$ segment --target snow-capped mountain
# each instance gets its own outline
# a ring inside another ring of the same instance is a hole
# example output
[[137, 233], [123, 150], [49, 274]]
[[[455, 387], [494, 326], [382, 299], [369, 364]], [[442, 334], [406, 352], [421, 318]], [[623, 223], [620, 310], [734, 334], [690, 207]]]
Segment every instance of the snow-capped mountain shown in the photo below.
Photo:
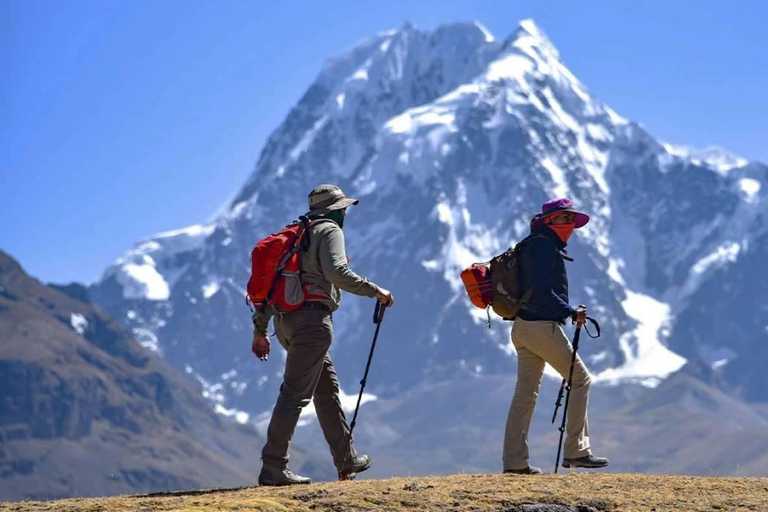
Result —
[[[350, 210], [345, 229], [352, 268], [395, 292], [397, 304], [387, 315], [368, 388], [374, 395], [392, 396], [428, 379], [463, 379], [482, 374], [510, 373], [516, 364], [507, 324], [496, 318], [488, 329], [484, 311], [471, 307], [458, 276], [468, 263], [487, 260], [527, 234], [528, 220], [548, 197], [569, 196], [593, 219], [569, 244], [572, 303], [585, 303], [603, 325], [603, 338], [583, 343], [582, 353], [599, 382], [636, 381], [653, 387], [692, 357], [714, 367], [753, 400], [768, 381], [759, 364], [768, 362], [768, 284], [760, 278], [768, 240], [766, 209], [768, 168], [718, 150], [695, 151], [661, 142], [602, 103], [567, 69], [555, 47], [533, 21], [525, 20], [509, 38], [499, 41], [478, 23], [451, 24], [429, 31], [407, 26], [375, 36], [325, 64], [319, 76], [263, 147], [256, 169], [227, 209], [208, 224], [159, 234], [131, 248], [90, 290], [95, 301], [133, 329], [136, 337], [178, 368], [197, 376], [221, 413], [264, 414], [274, 401], [282, 370], [279, 362], [258, 363], [250, 353], [250, 314], [243, 301], [252, 244], [306, 212], [306, 194], [319, 183], [335, 183], [362, 202]], [[334, 316], [336, 337], [332, 348], [344, 390], [354, 394], [372, 336], [372, 301], [345, 295], [341, 310]]]

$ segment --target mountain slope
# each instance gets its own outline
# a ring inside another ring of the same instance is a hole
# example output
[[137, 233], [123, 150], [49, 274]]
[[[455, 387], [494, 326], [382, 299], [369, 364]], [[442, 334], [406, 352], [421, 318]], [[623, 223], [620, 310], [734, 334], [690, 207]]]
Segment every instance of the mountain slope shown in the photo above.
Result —
[[[497, 320], [489, 331], [483, 323], [485, 313], [470, 306], [457, 275], [466, 264], [487, 259], [525, 235], [528, 220], [546, 198], [568, 194], [593, 220], [571, 242], [572, 303], [586, 303], [603, 324], [604, 337], [584, 347], [584, 355], [599, 383], [635, 382], [654, 387], [693, 357], [717, 366], [745, 397], [758, 401], [765, 380], [757, 362], [768, 356], [762, 325], [768, 325], [767, 292], [758, 282], [737, 291], [731, 284], [755, 275], [760, 243], [768, 232], [765, 211], [768, 168], [713, 150], [701, 153], [664, 144], [593, 97], [564, 64], [556, 47], [532, 21], [527, 20], [506, 40], [496, 40], [478, 23], [445, 25], [429, 32], [409, 25], [378, 35], [328, 63], [262, 150], [256, 169], [224, 213], [208, 224], [153, 236], [130, 250], [88, 290], [96, 302], [132, 328], [136, 336], [175, 367], [193, 373], [208, 384], [219, 407], [267, 414], [280, 383], [280, 364], [258, 364], [247, 351], [252, 326], [241, 296], [248, 276], [248, 254], [255, 241], [306, 211], [306, 195], [317, 183], [334, 182], [362, 203], [351, 210], [345, 229], [353, 268], [392, 289], [399, 300], [386, 319], [386, 339], [375, 356], [379, 376], [368, 388], [378, 397], [395, 397], [424, 382], [505, 373], [515, 364], [507, 325]], [[348, 295], [335, 319], [336, 337], [333, 348], [343, 388], [351, 393], [363, 364], [371, 333], [369, 302]], [[717, 318], [718, 329], [705, 328], [713, 296], [721, 309], [740, 313]], [[723, 281], [721, 272], [733, 273], [735, 278]], [[734, 343], [726, 332], [740, 335]]]
[[[27, 276], [17, 262], [0, 250], [0, 440], [0, 499], [47, 499], [70, 496], [86, 496], [194, 488], [205, 485], [232, 485], [253, 483], [260, 466], [258, 453], [262, 440], [252, 428], [235, 424], [213, 413], [194, 383], [174, 373], [169, 367], [130, 338], [123, 327], [90, 304], [64, 294]], [[77, 295], [76, 287], [65, 291]], [[297, 466], [303, 457], [299, 451]]]

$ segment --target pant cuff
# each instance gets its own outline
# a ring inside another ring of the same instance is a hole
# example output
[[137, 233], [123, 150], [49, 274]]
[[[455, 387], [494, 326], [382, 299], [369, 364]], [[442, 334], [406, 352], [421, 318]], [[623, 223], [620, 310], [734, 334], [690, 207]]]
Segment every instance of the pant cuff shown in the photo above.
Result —
[[263, 465], [268, 467], [282, 470], [286, 468], [288, 464], [288, 460], [276, 458], [262, 456], [262, 461]]
[[587, 456], [591, 454], [591, 449], [589, 448], [584, 449], [586, 450], [583, 450], [579, 451], [574, 453], [576, 454], [566, 453], [564, 456], [565, 459], [574, 459], [581, 458]]

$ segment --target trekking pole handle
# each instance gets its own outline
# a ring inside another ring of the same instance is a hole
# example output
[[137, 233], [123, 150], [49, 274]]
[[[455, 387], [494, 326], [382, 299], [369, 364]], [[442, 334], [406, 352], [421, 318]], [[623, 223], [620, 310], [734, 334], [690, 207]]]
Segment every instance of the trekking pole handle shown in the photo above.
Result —
[[[583, 326], [589, 337], [594, 339], [601, 337], [601, 328], [599, 323], [592, 317], [586, 315], [585, 322], [581, 326]], [[591, 323], [596, 330], [596, 334], [594, 335], [589, 331], [588, 323]], [[586, 308], [586, 305], [580, 304], [577, 308]], [[574, 318], [572, 324], [578, 324], [576, 318]], [[579, 325], [576, 327], [580, 327]]]
[[[578, 326], [578, 322], [577, 319], [578, 317], [575, 312], [572, 318], [572, 324], [577, 324]], [[579, 304], [576, 309], [578, 310], [581, 309], [587, 310], [587, 306], [583, 304]]]
[[379, 301], [377, 299], [376, 303], [373, 320], [374, 324], [380, 324], [383, 320], [384, 316], [387, 306]]

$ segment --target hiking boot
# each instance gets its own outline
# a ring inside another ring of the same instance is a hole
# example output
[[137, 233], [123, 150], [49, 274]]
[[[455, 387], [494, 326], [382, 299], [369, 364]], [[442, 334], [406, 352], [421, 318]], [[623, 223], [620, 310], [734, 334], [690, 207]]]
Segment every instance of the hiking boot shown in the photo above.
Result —
[[583, 457], [570, 459], [564, 457], [562, 464], [563, 468], [602, 468], [608, 466], [609, 462], [608, 458], [598, 457], [591, 454]]
[[284, 486], [300, 484], [312, 484], [311, 479], [296, 474], [287, 468], [275, 468], [264, 465], [258, 478], [258, 484], [261, 486]]
[[514, 474], [533, 475], [542, 474], [542, 469], [535, 467], [529, 466], [522, 469], [511, 469], [502, 471], [505, 474]]
[[339, 471], [339, 480], [350, 480], [355, 478], [357, 474], [365, 471], [370, 468], [372, 461], [369, 455], [361, 455], [353, 458], [341, 469]]

